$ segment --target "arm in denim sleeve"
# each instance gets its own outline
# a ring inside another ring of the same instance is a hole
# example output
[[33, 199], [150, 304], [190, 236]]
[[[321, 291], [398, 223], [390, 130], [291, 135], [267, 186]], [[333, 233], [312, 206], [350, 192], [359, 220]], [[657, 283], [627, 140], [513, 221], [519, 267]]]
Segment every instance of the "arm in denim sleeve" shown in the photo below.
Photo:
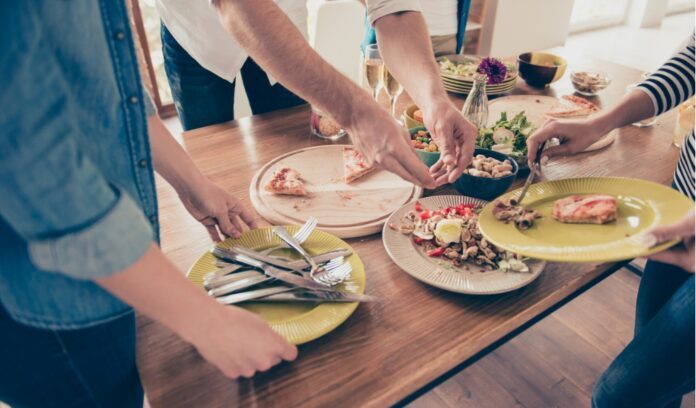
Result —
[[41, 25], [32, 12], [33, 2], [11, 2], [0, 8], [0, 74], [4, 80], [0, 94], [0, 129], [0, 214], [28, 244], [33, 264], [40, 268], [82, 279], [91, 279], [107, 276], [129, 266], [143, 255], [152, 241], [151, 229], [138, 206], [127, 194], [108, 182], [87, 155], [81, 152], [74, 135], [81, 131], [73, 119], [72, 108], [76, 102], [72, 100], [69, 87], [80, 85], [67, 83], [53, 53], [42, 39]]

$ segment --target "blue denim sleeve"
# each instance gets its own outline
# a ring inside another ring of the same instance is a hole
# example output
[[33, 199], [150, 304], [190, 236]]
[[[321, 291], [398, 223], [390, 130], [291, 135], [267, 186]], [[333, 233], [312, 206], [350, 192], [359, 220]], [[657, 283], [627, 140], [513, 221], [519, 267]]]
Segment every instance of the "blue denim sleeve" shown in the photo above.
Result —
[[28, 243], [33, 262], [39, 268], [81, 279], [92, 279], [110, 275], [132, 264], [145, 253], [152, 241], [152, 231], [141, 210], [127, 194], [109, 183], [85, 153], [81, 151], [76, 136], [82, 131], [72, 115], [76, 102], [71, 99], [70, 85], [62, 73], [65, 67], [49, 59], [54, 53], [41, 39], [41, 24], [31, 10], [33, 2], [13, 2], [11, 7], [0, 7], [0, 67], [3, 86], [0, 92], [0, 167], [0, 216]]

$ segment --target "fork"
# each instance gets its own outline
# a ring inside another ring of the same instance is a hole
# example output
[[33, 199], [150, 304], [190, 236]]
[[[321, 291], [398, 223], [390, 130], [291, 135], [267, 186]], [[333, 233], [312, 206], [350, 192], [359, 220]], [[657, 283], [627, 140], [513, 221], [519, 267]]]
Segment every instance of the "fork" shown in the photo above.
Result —
[[[318, 220], [314, 216], [310, 216], [307, 220], [302, 226], [293, 236], [298, 243], [303, 244], [309, 237], [318, 224]], [[289, 248], [289, 245], [282, 240], [280, 245], [272, 247], [259, 252], [264, 255], [268, 255], [275, 250], [285, 248]]]
[[300, 254], [310, 266], [310, 276], [315, 280], [315, 274], [320, 270], [316, 262], [312, 258], [304, 249], [301, 244], [296, 241], [293, 237], [283, 226], [277, 226], [273, 227], [273, 231], [280, 239], [286, 243]]

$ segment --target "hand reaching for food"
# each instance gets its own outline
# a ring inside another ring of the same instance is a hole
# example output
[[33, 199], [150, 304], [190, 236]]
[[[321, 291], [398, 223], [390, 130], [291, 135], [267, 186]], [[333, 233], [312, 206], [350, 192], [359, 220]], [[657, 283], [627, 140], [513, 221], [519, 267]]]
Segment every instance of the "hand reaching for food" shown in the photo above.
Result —
[[207, 180], [199, 184], [191, 185], [190, 189], [179, 193], [180, 199], [191, 215], [205, 227], [213, 241], [219, 242], [226, 237], [239, 237], [246, 227], [253, 229], [258, 227], [251, 212], [243, 205], [241, 201], [211, 182]]
[[681, 239], [682, 242], [664, 251], [649, 256], [649, 259], [664, 263], [668, 263], [679, 267], [692, 273], [695, 271], [695, 249], [694, 242], [695, 214], [693, 208], [681, 220], [674, 224], [668, 226], [655, 228], [647, 232], [644, 237], [646, 246], [652, 247], [661, 243], [670, 241], [676, 239]]
[[440, 104], [433, 104], [430, 109], [424, 110], [424, 121], [441, 153], [440, 159], [432, 167], [430, 171], [437, 185], [455, 182], [468, 166], [472, 159], [477, 133], [477, 129], [461, 115], [461, 113], [448, 101]]
[[536, 158], [538, 146], [543, 142], [556, 137], [561, 143], [556, 146], [547, 146], [542, 155], [542, 160], [547, 160], [553, 157], [577, 153], [582, 151], [596, 142], [605, 134], [601, 129], [590, 120], [575, 120], [559, 121], [552, 119], [544, 124], [539, 130], [534, 133], [527, 139], [528, 160], [531, 168]]

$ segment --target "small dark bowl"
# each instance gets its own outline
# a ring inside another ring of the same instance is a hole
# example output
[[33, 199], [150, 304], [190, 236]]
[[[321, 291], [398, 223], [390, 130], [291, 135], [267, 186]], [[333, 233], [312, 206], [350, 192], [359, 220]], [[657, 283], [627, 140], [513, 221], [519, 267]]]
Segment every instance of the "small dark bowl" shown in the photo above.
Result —
[[508, 160], [511, 162], [513, 169], [510, 175], [497, 178], [491, 178], [477, 177], [466, 174], [462, 174], [453, 184], [454, 188], [462, 195], [480, 198], [489, 201], [501, 195], [507, 191], [514, 181], [519, 170], [519, 166], [514, 159], [502, 153], [486, 149], [476, 148], [474, 156], [481, 154], [487, 157], [491, 157], [501, 161]]
[[538, 52], [529, 52], [518, 55], [518, 68], [519, 74], [530, 86], [542, 88], [560, 79], [565, 73], [567, 66], [567, 62], [562, 58], [553, 54]]
[[[423, 161], [426, 166], [430, 167], [436, 163], [439, 159], [441, 154], [440, 152], [431, 152], [420, 149], [414, 149], [419, 158]], [[409, 129], [409, 133], [411, 138], [417, 132], [421, 130], [428, 130], [423, 126], [418, 126]]]

